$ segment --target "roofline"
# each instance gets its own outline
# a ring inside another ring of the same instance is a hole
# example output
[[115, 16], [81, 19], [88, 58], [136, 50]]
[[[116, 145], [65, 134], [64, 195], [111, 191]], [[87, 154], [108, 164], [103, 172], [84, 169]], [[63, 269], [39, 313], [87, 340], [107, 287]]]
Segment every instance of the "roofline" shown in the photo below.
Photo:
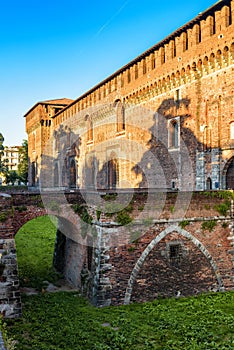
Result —
[[[71, 104], [67, 103], [69, 104], [65, 103], [51, 103], [53, 100], [52, 99], [50, 103], [49, 100], [46, 101], [40, 101], [33, 105], [27, 112], [25, 112], [27, 113], [22, 116], [25, 117], [35, 108], [40, 104], [47, 105], [52, 105], [67, 106]], [[59, 101], [59, 99], [57, 100], [55, 99], [54, 101]], [[73, 103], [72, 101], [71, 103]]]
[[61, 111], [54, 115], [52, 118], [54, 118], [65, 110], [84, 98], [99, 88], [112, 79], [117, 76], [137, 62], [148, 55], [153, 52], [164, 44], [168, 42], [174, 37], [181, 33], [186, 29], [190, 27], [195, 24], [198, 20], [200, 20], [205, 17], [210, 13], [208, 12], [213, 12], [218, 9], [223, 7], [225, 4], [229, 4], [231, 0], [218, 0], [218, 1], [202, 12], [201, 11], [198, 15], [188, 22], [187, 22], [176, 30], [145, 51], [134, 59], [132, 60], [109, 76], [93, 87], [84, 93], [68, 105]]

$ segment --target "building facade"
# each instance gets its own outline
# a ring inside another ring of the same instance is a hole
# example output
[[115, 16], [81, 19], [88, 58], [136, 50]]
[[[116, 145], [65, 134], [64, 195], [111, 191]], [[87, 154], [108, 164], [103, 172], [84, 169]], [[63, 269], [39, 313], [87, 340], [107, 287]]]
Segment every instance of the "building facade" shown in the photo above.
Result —
[[234, 0], [223, 0], [218, 2], [133, 60], [75, 100], [63, 99], [38, 103], [25, 115], [29, 144], [29, 186], [39, 187], [99, 189], [134, 188], [145, 188], [189, 190], [234, 189], [234, 121], [233, 108], [234, 102], [233, 87], [234, 65]]
[[[4, 149], [2, 159], [3, 165], [4, 163], [7, 167], [9, 171], [16, 171], [18, 170], [19, 160], [19, 152], [20, 146], [4, 146]], [[0, 184], [4, 184], [5, 182], [5, 176], [4, 174], [0, 174]]]

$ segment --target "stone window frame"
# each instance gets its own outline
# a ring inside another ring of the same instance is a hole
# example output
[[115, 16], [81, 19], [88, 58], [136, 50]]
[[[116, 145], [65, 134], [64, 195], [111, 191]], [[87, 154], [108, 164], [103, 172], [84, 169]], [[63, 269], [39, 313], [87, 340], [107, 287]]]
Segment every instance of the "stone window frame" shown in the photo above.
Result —
[[179, 266], [186, 255], [186, 250], [184, 246], [184, 242], [180, 240], [173, 240], [167, 243], [166, 244], [166, 256], [171, 265], [175, 266]]
[[121, 101], [120, 99], [119, 99], [115, 101], [114, 106], [116, 110], [116, 134], [119, 135], [125, 134], [126, 129], [125, 112], [124, 105]]
[[180, 117], [175, 117], [173, 118], [168, 120], [168, 149], [171, 151], [180, 149]]

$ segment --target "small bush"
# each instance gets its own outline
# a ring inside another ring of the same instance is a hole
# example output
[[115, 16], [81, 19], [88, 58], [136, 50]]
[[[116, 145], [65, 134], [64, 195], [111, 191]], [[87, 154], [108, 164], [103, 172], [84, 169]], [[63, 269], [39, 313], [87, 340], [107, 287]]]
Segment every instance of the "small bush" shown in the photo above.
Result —
[[132, 219], [129, 215], [125, 210], [118, 212], [117, 215], [116, 219], [118, 223], [122, 224], [120, 225], [125, 225], [129, 224], [132, 220]]
[[7, 220], [8, 216], [5, 212], [1, 213], [0, 214], [0, 222], [5, 222]]
[[211, 232], [217, 224], [215, 220], [211, 220], [207, 221], [204, 221], [201, 226], [203, 230], [207, 230]]
[[179, 225], [183, 230], [187, 225], [191, 224], [190, 223], [188, 220], [184, 220], [180, 222]]
[[138, 207], [139, 212], [140, 211], [143, 211], [144, 209], [144, 205], [142, 205]]
[[223, 202], [225, 203], [218, 204], [214, 206], [214, 208], [217, 212], [218, 211], [219, 214], [223, 216], [227, 216], [227, 212], [229, 211], [231, 203], [228, 201]]
[[23, 205], [24, 206], [19, 206], [15, 207], [15, 211], [16, 210], [19, 212], [27, 211], [28, 210], [27, 206]]
[[106, 201], [112, 201], [116, 199], [117, 195], [117, 193], [111, 193], [113, 194], [109, 193], [111, 194], [107, 194], [103, 196], [103, 199]]

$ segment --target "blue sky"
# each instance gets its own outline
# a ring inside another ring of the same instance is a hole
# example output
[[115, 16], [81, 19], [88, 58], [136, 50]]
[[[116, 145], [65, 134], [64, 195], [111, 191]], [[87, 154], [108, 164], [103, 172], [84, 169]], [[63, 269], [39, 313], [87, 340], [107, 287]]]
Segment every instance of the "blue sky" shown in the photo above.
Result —
[[153, 0], [82, 1], [76, 0], [59, 1], [49, 0], [12, 0], [1, 2], [0, 23], [0, 41], [1, 45], [0, 62], [0, 120], [1, 124], [0, 131], [5, 138], [4, 145], [20, 145], [27, 136], [25, 132], [25, 121], [23, 116], [36, 102], [51, 99], [65, 97], [75, 99], [105, 78], [172, 32], [215, 3], [215, 0], [198, 0], [194, 1], [174, 0], [161, 1]]

